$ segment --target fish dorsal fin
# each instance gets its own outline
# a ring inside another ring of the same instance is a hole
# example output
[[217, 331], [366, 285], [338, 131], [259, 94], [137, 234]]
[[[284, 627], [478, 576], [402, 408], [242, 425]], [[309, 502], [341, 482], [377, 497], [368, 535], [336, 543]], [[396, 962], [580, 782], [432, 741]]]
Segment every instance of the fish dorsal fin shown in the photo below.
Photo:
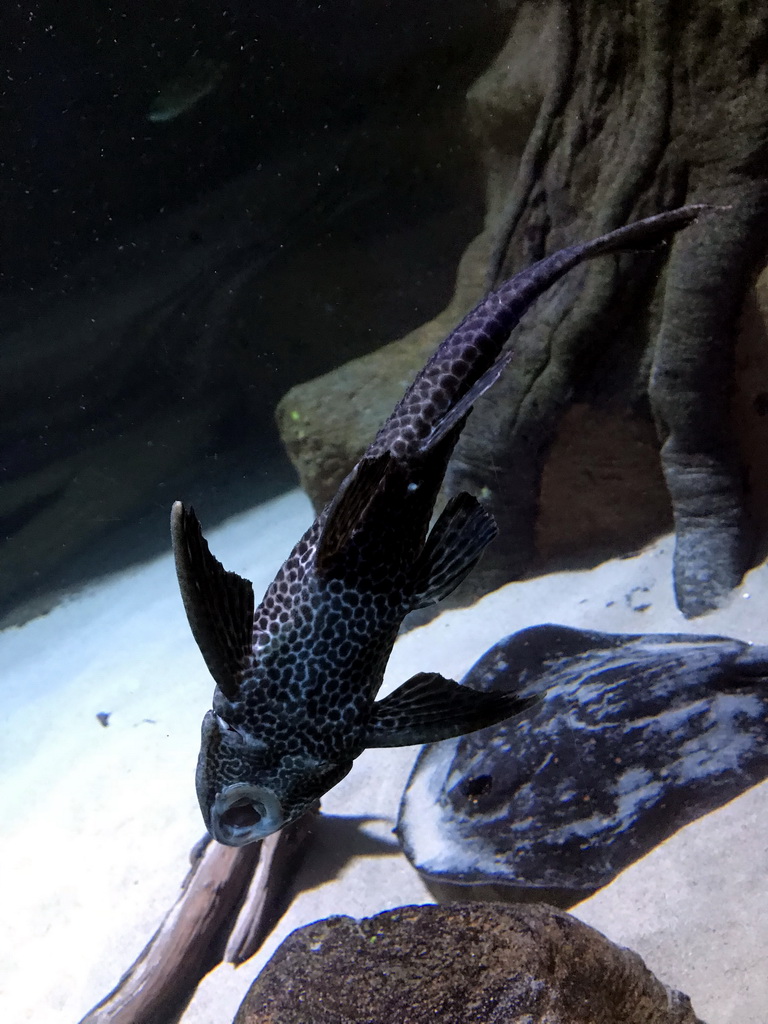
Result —
[[194, 510], [176, 501], [171, 510], [171, 533], [178, 580], [185, 609], [191, 629], [213, 679], [228, 699], [235, 700], [238, 696], [239, 681], [251, 648], [254, 607], [253, 585], [235, 573], [227, 571], [211, 553]]
[[329, 507], [316, 552], [316, 569], [321, 572], [331, 567], [335, 559], [345, 548], [352, 535], [359, 526], [377, 490], [393, 461], [391, 454], [387, 451], [373, 458], [363, 458], [343, 483]]
[[452, 738], [492, 725], [520, 713], [539, 700], [539, 696], [523, 698], [516, 693], [482, 692], [443, 677], [437, 673], [419, 673], [407, 681], [387, 697], [374, 703], [366, 740], [366, 747], [387, 747], [432, 742]]

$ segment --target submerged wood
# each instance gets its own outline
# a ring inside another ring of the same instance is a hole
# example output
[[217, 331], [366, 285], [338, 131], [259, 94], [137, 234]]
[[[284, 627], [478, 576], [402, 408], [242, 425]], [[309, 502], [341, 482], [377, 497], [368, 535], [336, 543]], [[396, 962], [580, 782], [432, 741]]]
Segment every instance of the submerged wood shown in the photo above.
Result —
[[250, 958], [259, 948], [286, 905], [285, 897], [288, 885], [306, 848], [305, 842], [310, 834], [319, 810], [306, 814], [292, 825], [268, 837], [260, 843], [260, 856], [227, 943], [222, 961], [238, 966]]
[[169, 1024], [178, 1018], [189, 1001], [202, 977], [220, 961], [226, 937], [225, 927], [238, 907], [260, 854], [259, 844], [238, 848], [229, 848], [211, 841], [192, 867], [183, 885], [181, 894], [148, 944], [114, 989], [81, 1020], [80, 1024]]
[[256, 951], [282, 911], [288, 879], [303, 852], [304, 841], [315, 816], [314, 811], [266, 841], [235, 849], [210, 841], [196, 858], [182, 886], [182, 892], [148, 944], [114, 989], [81, 1020], [79, 1024], [172, 1024], [179, 1019], [202, 978], [223, 960], [240, 964]]

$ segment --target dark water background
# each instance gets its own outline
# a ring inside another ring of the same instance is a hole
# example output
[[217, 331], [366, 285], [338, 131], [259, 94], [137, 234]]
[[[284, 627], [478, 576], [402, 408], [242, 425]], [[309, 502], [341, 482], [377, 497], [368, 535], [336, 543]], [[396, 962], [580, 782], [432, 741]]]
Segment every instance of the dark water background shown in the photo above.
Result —
[[[54, 593], [168, 548], [167, 517], [171, 500], [180, 496], [204, 509], [207, 525], [295, 485], [271, 416], [286, 389], [392, 340], [435, 314], [450, 296], [459, 255], [483, 222], [483, 184], [464, 122], [464, 93], [505, 40], [506, 20], [493, 2], [346, 0], [342, 3], [272, 2], [147, 3], [9, 5], [3, 13], [0, 149], [0, 541], [0, 621], [14, 622], [47, 608]], [[209, 93], [163, 123], [147, 119], [157, 92], [185, 74], [191, 63], [222, 69]]]

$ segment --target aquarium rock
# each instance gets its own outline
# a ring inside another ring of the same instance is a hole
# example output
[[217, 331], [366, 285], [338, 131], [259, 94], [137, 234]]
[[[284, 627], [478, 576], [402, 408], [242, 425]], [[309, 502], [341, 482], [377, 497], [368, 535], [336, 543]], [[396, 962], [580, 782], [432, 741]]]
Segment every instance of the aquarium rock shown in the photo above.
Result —
[[668, 988], [651, 973], [637, 954], [614, 944], [597, 931], [565, 913], [542, 904], [522, 906], [461, 904], [450, 906], [408, 906], [359, 920], [339, 915], [295, 930], [282, 944], [252, 986], [235, 1019], [235, 1024], [347, 1024], [351, 1022], [427, 1024], [437, 1020], [442, 1024], [697, 1024], [698, 1020], [686, 995]]
[[416, 761], [401, 804], [397, 830], [408, 858], [434, 886], [485, 885], [519, 899], [542, 899], [568, 907], [610, 882], [621, 871], [687, 823], [729, 801], [768, 776], [768, 649], [724, 637], [662, 634], [614, 635], [545, 624], [518, 632], [497, 644], [479, 660], [462, 681], [477, 689], [505, 689], [514, 683], [522, 693], [546, 691], [545, 699], [510, 725], [497, 726], [464, 738], [425, 747]]

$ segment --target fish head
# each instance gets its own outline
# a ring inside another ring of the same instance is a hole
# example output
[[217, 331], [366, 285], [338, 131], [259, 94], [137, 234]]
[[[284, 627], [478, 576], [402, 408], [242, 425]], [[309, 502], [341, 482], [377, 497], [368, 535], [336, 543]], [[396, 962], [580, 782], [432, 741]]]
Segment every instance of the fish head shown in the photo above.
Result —
[[302, 754], [275, 754], [268, 744], [243, 730], [230, 725], [216, 711], [209, 711], [203, 720], [202, 741], [196, 776], [197, 795], [206, 826], [215, 840], [225, 845], [239, 847], [265, 838], [297, 819], [313, 806], [319, 797], [344, 777], [352, 767], [352, 760], [342, 763], [321, 760]]

